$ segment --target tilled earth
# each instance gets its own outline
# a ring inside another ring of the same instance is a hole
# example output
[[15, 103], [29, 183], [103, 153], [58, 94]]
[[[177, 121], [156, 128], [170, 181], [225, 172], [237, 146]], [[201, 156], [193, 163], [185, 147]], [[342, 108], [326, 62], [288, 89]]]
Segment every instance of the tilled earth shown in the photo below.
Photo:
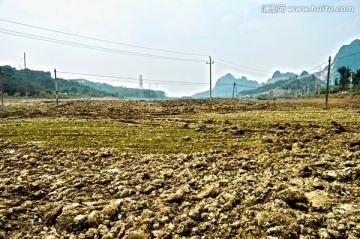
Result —
[[[122, 101], [89, 101], [64, 103], [59, 106], [40, 104], [22, 109], [9, 109], [1, 114], [0, 135], [0, 238], [174, 238], [360, 238], [360, 100], [339, 100], [327, 111], [323, 110], [317, 100], [270, 102], [226, 100]], [[84, 147], [71, 142], [78, 142], [78, 137], [86, 137], [82, 132], [69, 136], [67, 131], [80, 130], [89, 119], [97, 119], [102, 128], [97, 127], [100, 143]], [[128, 147], [129, 142], [120, 141], [121, 128], [108, 132], [109, 126], [115, 124], [136, 126], [133, 132], [149, 139], [147, 143], [149, 147], [131, 141], [132, 149]], [[156, 140], [165, 132], [169, 134], [163, 140], [174, 141], [179, 147], [170, 148], [165, 152], [157, 147], [165, 147]], [[58, 120], [65, 123], [56, 132], [46, 127], [36, 126], [39, 119], [53, 123]], [[25, 133], [32, 123], [31, 134], [21, 139], [15, 132], [22, 128]], [[149, 134], [144, 134], [143, 128], [157, 127]], [[110, 148], [106, 142], [112, 142]]]

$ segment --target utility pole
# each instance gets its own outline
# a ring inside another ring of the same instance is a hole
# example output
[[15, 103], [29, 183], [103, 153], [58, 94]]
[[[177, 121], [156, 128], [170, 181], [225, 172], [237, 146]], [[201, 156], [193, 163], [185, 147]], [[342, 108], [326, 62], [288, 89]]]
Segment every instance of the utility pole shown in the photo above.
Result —
[[214, 64], [214, 61], [211, 60], [211, 56], [209, 56], [209, 62], [207, 62], [205, 63], [210, 65], [210, 99], [212, 99], [212, 69], [211, 65]]
[[139, 97], [140, 99], [144, 98], [143, 93], [143, 79], [141, 74], [139, 77], [139, 88], [140, 92], [139, 93]]
[[4, 111], [4, 98], [3, 85], [2, 70], [0, 65], [0, 82], [1, 98], [1, 103], [2, 111]]
[[24, 66], [25, 80], [25, 95], [27, 99], [28, 93], [28, 86], [27, 81], [26, 77], [27, 79], [26, 74], [26, 53], [24, 53]]
[[237, 88], [237, 84], [235, 82], [235, 98], [237, 98], [237, 94], [238, 92]]
[[56, 101], [56, 105], [58, 105], [58, 87], [57, 80], [56, 69], [54, 69], [55, 83], [55, 87]]
[[328, 110], [328, 101], [329, 87], [330, 71], [331, 60], [331, 56], [329, 56], [328, 71], [327, 77], [326, 92], [326, 97], [325, 101], [326, 105], [326, 110]]
[[235, 87], [236, 83], [234, 81], [233, 86], [232, 98], [235, 98]]
[[237, 85], [235, 81], [233, 84], [233, 91], [232, 98], [237, 98]]

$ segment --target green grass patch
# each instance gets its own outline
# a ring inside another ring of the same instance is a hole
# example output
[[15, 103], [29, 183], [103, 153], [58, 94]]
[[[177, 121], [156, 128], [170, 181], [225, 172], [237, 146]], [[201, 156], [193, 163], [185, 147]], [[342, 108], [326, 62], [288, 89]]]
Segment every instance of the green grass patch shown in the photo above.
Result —
[[217, 132], [209, 130], [205, 131], [199, 131], [194, 128], [182, 128], [182, 124], [178, 122], [165, 122], [157, 125], [149, 124], [151, 122], [146, 121], [136, 124], [120, 122], [115, 120], [101, 119], [50, 118], [12, 119], [8, 118], [1, 121], [0, 128], [0, 136], [2, 139], [18, 143], [34, 143], [43, 148], [96, 148], [109, 147], [129, 152], [154, 153], [183, 153], [207, 151], [213, 149], [225, 149], [230, 141], [234, 140], [235, 136], [225, 138]]

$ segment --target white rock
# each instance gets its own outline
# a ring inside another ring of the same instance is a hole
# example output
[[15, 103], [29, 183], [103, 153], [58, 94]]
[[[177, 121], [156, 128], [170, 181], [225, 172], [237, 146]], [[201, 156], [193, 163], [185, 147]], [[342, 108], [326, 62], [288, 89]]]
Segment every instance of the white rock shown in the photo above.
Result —
[[319, 190], [317, 190], [307, 193], [305, 193], [305, 196], [309, 202], [312, 208], [316, 211], [326, 211], [330, 209], [331, 203], [330, 205], [330, 200], [327, 193], [323, 191]]

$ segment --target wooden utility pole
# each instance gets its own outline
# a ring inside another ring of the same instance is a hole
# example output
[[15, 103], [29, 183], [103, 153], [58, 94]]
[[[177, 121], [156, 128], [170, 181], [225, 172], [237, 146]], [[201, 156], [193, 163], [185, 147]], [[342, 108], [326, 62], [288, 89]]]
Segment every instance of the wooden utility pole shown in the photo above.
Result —
[[235, 98], [237, 98], [238, 91], [237, 87], [237, 83], [235, 86]]
[[331, 56], [329, 57], [328, 70], [327, 78], [326, 91], [326, 97], [325, 101], [326, 105], [326, 111], [328, 108], [328, 101], [329, 87], [330, 71], [331, 60]]
[[233, 86], [232, 98], [235, 98], [235, 87], [236, 83], [234, 81]]
[[0, 65], [0, 83], [1, 99], [1, 103], [2, 111], [4, 111], [4, 98], [3, 85], [2, 70]]
[[212, 99], [212, 69], [211, 65], [214, 64], [214, 61], [211, 60], [211, 56], [209, 56], [209, 62], [207, 62], [205, 63], [210, 65], [210, 99]]
[[56, 105], [58, 105], [58, 87], [57, 80], [56, 69], [54, 69], [55, 83], [55, 87], [56, 101]]
[[233, 86], [233, 91], [232, 98], [237, 98], [237, 85], [234, 81]]
[[24, 76], [25, 80], [25, 95], [27, 99], [28, 93], [28, 86], [27, 81], [26, 77], [27, 79], [26, 72], [26, 53], [24, 53], [24, 68], [25, 78]]

